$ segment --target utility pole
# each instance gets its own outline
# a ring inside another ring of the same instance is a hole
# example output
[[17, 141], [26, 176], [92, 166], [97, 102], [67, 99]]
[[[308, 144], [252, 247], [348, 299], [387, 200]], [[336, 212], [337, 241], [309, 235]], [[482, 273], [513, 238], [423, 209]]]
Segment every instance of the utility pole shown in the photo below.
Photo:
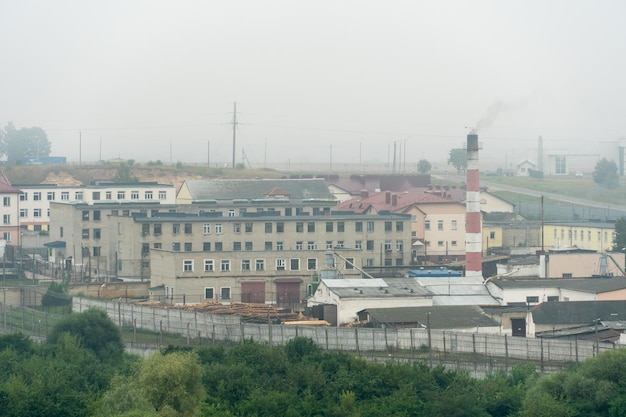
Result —
[[207, 141], [207, 167], [210, 167], [210, 141]]
[[236, 130], [238, 122], [237, 119], [237, 106], [235, 101], [234, 104], [234, 110], [232, 122], [233, 135], [232, 144], [233, 147], [232, 152], [232, 166], [233, 170], [235, 168], [235, 164], [236, 140]]
[[82, 165], [82, 131], [79, 131], [79, 165]]

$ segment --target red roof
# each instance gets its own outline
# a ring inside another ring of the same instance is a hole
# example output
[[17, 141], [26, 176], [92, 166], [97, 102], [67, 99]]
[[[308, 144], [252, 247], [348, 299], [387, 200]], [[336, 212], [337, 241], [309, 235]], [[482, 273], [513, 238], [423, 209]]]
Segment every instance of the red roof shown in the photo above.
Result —
[[12, 186], [9, 180], [3, 170], [0, 170], [0, 193], [6, 194], [15, 193], [20, 194], [23, 192], [22, 191]]
[[354, 198], [343, 202], [338, 205], [337, 210], [353, 211], [357, 213], [364, 213], [373, 207], [376, 211], [387, 210], [393, 212], [403, 212], [408, 208], [417, 204], [452, 203], [459, 203], [456, 200], [450, 199], [431, 193], [424, 192], [420, 193], [400, 192], [383, 191], [372, 194], [364, 198]]

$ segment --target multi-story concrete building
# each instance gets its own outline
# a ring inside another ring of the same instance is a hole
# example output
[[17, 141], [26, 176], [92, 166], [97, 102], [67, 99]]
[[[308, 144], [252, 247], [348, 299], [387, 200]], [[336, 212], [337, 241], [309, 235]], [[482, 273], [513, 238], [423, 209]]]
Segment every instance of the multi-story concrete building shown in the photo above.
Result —
[[26, 184], [18, 186], [22, 192], [20, 196], [19, 221], [21, 226], [31, 230], [48, 230], [50, 222], [50, 203], [57, 202], [71, 203], [76, 202], [88, 204], [107, 202], [111, 203], [118, 202], [157, 202], [163, 204], [174, 204], [176, 199], [176, 188], [170, 184], [161, 184], [154, 182], [118, 183], [107, 181], [99, 181], [90, 185], [68, 186], [59, 186], [52, 184]]
[[19, 221], [20, 205], [19, 197], [21, 190], [11, 185], [11, 184], [3, 171], [0, 171], [0, 197], [3, 201], [0, 205], [0, 238], [6, 241], [7, 244], [14, 245], [19, 245], [20, 243]]

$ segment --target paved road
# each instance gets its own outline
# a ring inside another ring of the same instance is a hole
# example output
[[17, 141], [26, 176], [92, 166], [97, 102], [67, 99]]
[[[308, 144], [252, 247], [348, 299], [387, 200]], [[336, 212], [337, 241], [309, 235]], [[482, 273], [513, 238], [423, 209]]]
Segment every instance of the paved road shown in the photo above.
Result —
[[[487, 181], [481, 178], [481, 186], [486, 187], [491, 191], [507, 191], [529, 196], [540, 197], [543, 195], [545, 198], [566, 203], [602, 209], [621, 211], [626, 209], [626, 205], [610, 204], [587, 199], [577, 198], [551, 193], [544, 192]], [[433, 177], [437, 177], [452, 182], [465, 183], [465, 176], [459, 175], [433, 175]]]

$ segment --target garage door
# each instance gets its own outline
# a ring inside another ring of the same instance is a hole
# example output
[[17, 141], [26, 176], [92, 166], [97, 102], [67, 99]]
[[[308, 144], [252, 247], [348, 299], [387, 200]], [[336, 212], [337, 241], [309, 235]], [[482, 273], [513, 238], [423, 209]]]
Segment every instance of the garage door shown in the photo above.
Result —
[[295, 304], [300, 303], [300, 282], [277, 282], [276, 285], [277, 296], [277, 300], [279, 304]]
[[242, 302], [251, 303], [265, 303], [265, 282], [242, 282]]

